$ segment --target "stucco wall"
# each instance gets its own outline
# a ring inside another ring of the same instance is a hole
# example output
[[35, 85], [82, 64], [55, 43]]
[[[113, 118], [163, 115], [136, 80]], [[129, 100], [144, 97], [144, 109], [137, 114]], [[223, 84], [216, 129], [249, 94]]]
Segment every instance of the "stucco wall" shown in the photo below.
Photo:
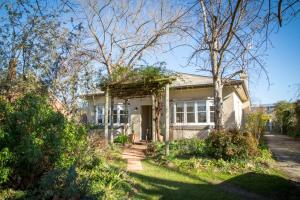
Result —
[[[208, 98], [213, 98], [213, 88], [204, 88], [184, 89], [176, 90], [172, 88], [170, 90], [170, 102], [182, 101], [204, 100]], [[130, 124], [130, 128], [132, 128], [136, 135], [136, 139], [139, 140], [141, 137], [141, 105], [152, 105], [151, 98], [150, 96], [145, 98], [131, 99], [129, 101], [129, 108], [128, 106], [130, 116], [129, 118]], [[207, 137], [209, 130], [209, 126], [192, 126], [188, 125], [184, 126], [173, 126], [171, 123], [170, 128], [170, 139], [188, 138], [195, 137]], [[236, 118], [234, 106], [235, 101], [234, 98], [238, 98], [238, 96], [234, 96], [234, 89], [231, 87], [225, 87], [223, 91], [223, 99], [224, 119], [225, 127], [234, 127], [236, 124]], [[104, 96], [97, 96], [93, 98], [91, 97], [88, 98], [88, 111], [87, 116], [90, 123], [95, 123], [95, 105], [104, 105]], [[124, 100], [119, 99], [115, 99], [114, 102], [116, 104], [120, 103], [124, 103]]]

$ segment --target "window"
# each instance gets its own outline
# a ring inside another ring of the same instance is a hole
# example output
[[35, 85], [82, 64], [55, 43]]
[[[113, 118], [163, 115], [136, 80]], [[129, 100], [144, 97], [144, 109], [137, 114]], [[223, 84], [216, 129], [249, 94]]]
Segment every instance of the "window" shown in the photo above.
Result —
[[183, 123], [184, 121], [184, 104], [182, 103], [177, 103], [175, 104], [176, 106], [176, 123]]
[[209, 101], [209, 106], [210, 118], [210, 122], [215, 122], [214, 118], [215, 114], [215, 107], [213, 101]]
[[178, 124], [209, 124], [214, 122], [214, 106], [213, 101], [209, 100], [202, 100], [200, 101], [179, 102], [172, 104], [171, 103], [171, 107], [173, 105], [173, 110], [172, 108], [174, 114], [170, 117], [174, 119], [174, 122], [170, 121], [173, 123]]
[[113, 117], [112, 115], [113, 121], [114, 124], [118, 123], [118, 107], [116, 106], [114, 106], [113, 113]]
[[120, 114], [120, 123], [128, 123], [128, 111], [126, 112], [125, 108], [121, 107], [120, 108], [119, 112]]
[[[128, 111], [127, 114], [123, 105], [115, 105], [112, 114], [113, 114], [112, 119], [113, 117], [113, 123], [115, 124], [119, 124], [128, 123]], [[96, 115], [96, 122], [99, 124], [104, 124], [104, 110], [105, 110], [104, 106], [97, 106], [96, 109], [97, 114]], [[111, 109], [109, 109], [108, 115], [108, 123], [110, 124]]]
[[207, 122], [206, 106], [206, 101], [199, 101], [201, 102], [197, 102], [198, 119], [199, 124], [200, 123], [204, 123]]
[[97, 106], [96, 109], [96, 122], [99, 124], [103, 124], [104, 122], [104, 107], [102, 106]]
[[194, 103], [187, 103], [186, 106], [187, 122], [188, 123], [195, 123], [195, 111], [194, 107], [195, 109]]

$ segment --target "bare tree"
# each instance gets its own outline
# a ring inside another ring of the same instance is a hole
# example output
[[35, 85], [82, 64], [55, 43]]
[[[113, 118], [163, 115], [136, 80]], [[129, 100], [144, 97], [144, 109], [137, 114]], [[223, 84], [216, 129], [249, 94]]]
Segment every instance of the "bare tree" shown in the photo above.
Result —
[[199, 0], [197, 7], [192, 14], [195, 14], [196, 21], [194, 25], [182, 30], [188, 34], [192, 40], [191, 45], [193, 52], [189, 60], [189, 64], [195, 64], [199, 70], [207, 72], [211, 74], [213, 79], [214, 89], [215, 117], [215, 127], [218, 131], [224, 127], [223, 112], [223, 86], [233, 78], [246, 72], [251, 63], [259, 67], [259, 70], [266, 72], [263, 64], [257, 54], [262, 42], [259, 36], [265, 26], [261, 10], [265, 2], [261, 1], [239, 0], [235, 1], [221, 0]]
[[268, 0], [267, 5], [268, 3], [268, 10], [267, 15], [270, 20], [269, 22], [275, 18], [279, 25], [280, 26], [284, 25], [283, 24], [283, 21], [288, 21], [296, 16], [300, 11], [300, 0]]
[[132, 68], [144, 57], [148, 54], [164, 46], [168, 41], [165, 36], [174, 33], [180, 21], [181, 17], [185, 14], [184, 10], [177, 7], [170, 6], [167, 1], [133, 0], [108, 0], [102, 1], [90, 0], [81, 4], [84, 10], [86, 20], [84, 23], [87, 27], [90, 35], [87, 50], [107, 71], [108, 75], [110, 76], [114, 70], [120, 66]]

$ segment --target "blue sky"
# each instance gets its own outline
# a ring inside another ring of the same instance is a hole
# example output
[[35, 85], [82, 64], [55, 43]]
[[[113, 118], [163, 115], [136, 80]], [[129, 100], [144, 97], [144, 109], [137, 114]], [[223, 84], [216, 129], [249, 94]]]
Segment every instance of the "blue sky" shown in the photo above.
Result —
[[[259, 104], [274, 103], [281, 100], [291, 100], [295, 95], [295, 90], [296, 84], [300, 84], [300, 14], [299, 16], [278, 30], [278, 32], [272, 34], [270, 38], [273, 46], [268, 48], [266, 52], [266, 57], [264, 58], [270, 81], [270, 86], [266, 80], [266, 76], [262, 75], [259, 77], [250, 74], [250, 93], [253, 104]], [[190, 54], [189, 50], [185, 48], [180, 48], [165, 55], [160, 53], [155, 60], [164, 61], [167, 63], [167, 68], [177, 71], [191, 73], [195, 73], [199, 74], [194, 67], [181, 67], [186, 64], [187, 58]]]
[[265, 78], [266, 77], [262, 77], [257, 80], [253, 80], [250, 82], [251, 88], [251, 95], [254, 103], [271, 103], [276, 102], [280, 100], [289, 100], [295, 97], [295, 90], [296, 84], [300, 84], [300, 16], [299, 16], [288, 24], [280, 29], [278, 33], [274, 33], [271, 38], [273, 44], [273, 48], [268, 49], [267, 53], [268, 55], [266, 58], [266, 66], [269, 73], [270, 81], [270, 88]]

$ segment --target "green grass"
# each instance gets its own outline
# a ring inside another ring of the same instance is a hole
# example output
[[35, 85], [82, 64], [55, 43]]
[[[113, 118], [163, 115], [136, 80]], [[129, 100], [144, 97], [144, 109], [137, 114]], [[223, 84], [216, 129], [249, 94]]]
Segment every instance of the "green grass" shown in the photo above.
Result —
[[220, 189], [217, 185], [212, 184], [203, 179], [199, 177], [186, 174], [170, 169], [160, 166], [158, 166], [154, 163], [148, 161], [144, 161], [143, 164], [144, 170], [139, 172], [135, 172], [130, 174], [134, 179], [135, 185], [137, 189], [134, 199], [226, 199], [239, 199], [233, 194], [229, 194]]
[[272, 174], [254, 173], [249, 173], [234, 175], [230, 175], [218, 172], [216, 173], [204, 172], [193, 170], [186, 172], [177, 170], [176, 168], [171, 168], [160, 166], [156, 163], [150, 160], [143, 161], [143, 171], [129, 173], [134, 180], [136, 190], [133, 195], [134, 199], [239, 199], [242, 197], [248, 199], [246, 195], [257, 195], [269, 199], [281, 200], [282, 199], [297, 199], [299, 192], [295, 186], [289, 181], [277, 173]]
[[299, 189], [296, 188], [296, 186], [286, 179], [279, 174], [278, 175], [274, 174], [269, 175], [267, 174], [255, 173], [251, 172], [253, 173], [248, 173], [241, 175], [235, 177], [227, 180], [225, 182], [238, 186], [247, 190], [250, 191], [254, 192], [263, 196], [269, 199], [279, 200], [292, 199], [297, 199], [300, 197], [300, 193]]

